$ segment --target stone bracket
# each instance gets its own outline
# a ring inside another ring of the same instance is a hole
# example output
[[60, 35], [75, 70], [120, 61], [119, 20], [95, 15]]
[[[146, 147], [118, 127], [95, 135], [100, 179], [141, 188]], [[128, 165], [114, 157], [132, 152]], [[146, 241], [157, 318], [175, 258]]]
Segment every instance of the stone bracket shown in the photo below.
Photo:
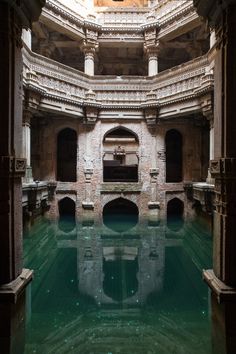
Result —
[[83, 204], [82, 205], [83, 209], [88, 210], [93, 210], [94, 208], [94, 203], [93, 202], [85, 201], [81, 203]]
[[154, 201], [150, 201], [152, 202], [148, 202], [148, 208], [151, 209], [160, 209], [160, 202]]
[[217, 278], [212, 269], [208, 270], [204, 270], [203, 273], [203, 278], [204, 280], [208, 285], [211, 289], [213, 293], [217, 296], [218, 303], [229, 302], [235, 302], [236, 300], [236, 287], [227, 286], [224, 282]]
[[25, 175], [26, 169], [26, 159], [24, 158], [19, 158], [12, 156], [0, 156], [0, 171], [3, 171], [3, 175], [6, 176], [18, 177], [22, 177]]
[[28, 284], [32, 281], [33, 275], [33, 271], [28, 269], [23, 269], [21, 274], [13, 281], [7, 284], [1, 285], [0, 288], [0, 302], [11, 303], [16, 304], [17, 300], [20, 295], [24, 290]]

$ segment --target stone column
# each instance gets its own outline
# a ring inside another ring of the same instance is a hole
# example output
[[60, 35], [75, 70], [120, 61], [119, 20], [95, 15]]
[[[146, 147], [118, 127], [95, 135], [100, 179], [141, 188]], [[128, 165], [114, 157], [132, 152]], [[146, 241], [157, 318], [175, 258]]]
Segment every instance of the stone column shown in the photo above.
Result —
[[[236, 242], [235, 231], [236, 209], [236, 124], [235, 116], [236, 108], [235, 91], [236, 93], [236, 67], [235, 63], [236, 51], [236, 39], [235, 35], [236, 29], [236, 7], [235, 3], [227, 6], [228, 1], [224, 2], [225, 9], [221, 8], [222, 3], [216, 3], [213, 1], [208, 1], [208, 6], [205, 8], [205, 0], [196, 1], [200, 14], [205, 16], [212, 25], [214, 25], [216, 32], [214, 81], [215, 79], [214, 100], [214, 160], [212, 160], [210, 165], [211, 175], [215, 180], [215, 206], [214, 219], [213, 260], [213, 270], [204, 271], [204, 277], [212, 291], [213, 340], [213, 354], [227, 354], [236, 353]], [[209, 9], [213, 10], [205, 15], [203, 11], [210, 11]]]
[[32, 177], [31, 158], [31, 127], [30, 129], [32, 114], [30, 111], [25, 110], [23, 113], [23, 124], [22, 128], [23, 134], [23, 140], [22, 138], [23, 144], [23, 156], [26, 160], [26, 174], [24, 179], [25, 183], [32, 182]]
[[153, 25], [153, 26], [147, 29], [144, 34], [145, 38], [144, 49], [144, 53], [145, 51], [147, 56], [148, 62], [148, 76], [154, 76], [158, 74], [158, 58], [160, 46], [160, 42], [157, 39], [157, 30], [156, 25]]
[[[93, 38], [88, 38], [92, 35], [90, 34], [92, 33], [88, 32], [87, 37], [88, 37], [84, 42], [82, 48], [83, 53], [84, 51], [84, 73], [88, 75], [93, 76], [94, 74], [95, 58], [95, 54], [98, 48], [98, 44], [96, 40], [92, 37]], [[94, 34], [95, 38], [97, 35], [97, 34], [95, 31]]]
[[[30, 27], [30, 17], [35, 19], [39, 16], [43, 2], [39, 0], [32, 0], [30, 8], [27, 0], [22, 0], [19, 4], [15, 2], [5, 1], [0, 1], [0, 65], [1, 69], [0, 82], [0, 114], [1, 118], [0, 141], [0, 222], [1, 226], [0, 249], [0, 342], [1, 354], [16, 353], [20, 354], [24, 352], [24, 332], [25, 294], [25, 288], [32, 278], [32, 272], [28, 270], [23, 269], [22, 254], [22, 193], [21, 180], [25, 172], [26, 167], [26, 163], [25, 159], [21, 158], [22, 150], [22, 65], [21, 44], [22, 26]], [[23, 13], [27, 8], [27, 14]]]
[[148, 62], [148, 76], [154, 76], [158, 74], [158, 49], [156, 48], [151, 48], [147, 50]]
[[29, 29], [23, 29], [22, 32], [22, 40], [25, 45], [31, 50], [32, 48], [32, 37], [31, 30]]

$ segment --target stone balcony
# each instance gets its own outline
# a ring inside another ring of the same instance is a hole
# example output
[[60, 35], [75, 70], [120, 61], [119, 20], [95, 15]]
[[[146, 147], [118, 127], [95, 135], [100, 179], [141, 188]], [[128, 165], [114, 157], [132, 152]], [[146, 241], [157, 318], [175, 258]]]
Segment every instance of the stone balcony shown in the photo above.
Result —
[[78, 40], [85, 38], [85, 30], [91, 28], [99, 30], [99, 37], [102, 41], [108, 34], [115, 40], [117, 35], [116, 31], [129, 31], [142, 34], [147, 28], [154, 27], [159, 27], [158, 39], [170, 39], [171, 33], [178, 31], [181, 35], [181, 28], [188, 26], [189, 28], [194, 27], [201, 22], [194, 8], [192, 1], [186, 0], [174, 1], [170, 2], [166, 1], [162, 1], [153, 7], [133, 8], [121, 7], [101, 7], [90, 8], [80, 1], [75, 2], [69, 1], [65, 4], [58, 0], [47, 0], [46, 5], [43, 9], [41, 17], [41, 21], [54, 27], [59, 28], [71, 37]]
[[142, 111], [151, 107], [155, 108], [159, 107], [159, 117], [165, 117], [172, 114], [179, 114], [183, 112], [192, 112], [201, 111], [201, 97], [212, 91], [213, 85], [213, 75], [209, 70], [207, 56], [203, 56], [168, 70], [162, 72], [153, 77], [131, 76], [89, 76], [79, 71], [47, 58], [43, 57], [25, 48], [23, 50], [23, 61], [24, 65], [23, 76], [23, 81], [25, 89], [32, 94], [29, 95], [30, 104], [35, 105], [40, 110], [47, 110], [72, 116], [83, 117], [83, 108], [87, 106], [101, 110], [114, 109], [134, 109]]

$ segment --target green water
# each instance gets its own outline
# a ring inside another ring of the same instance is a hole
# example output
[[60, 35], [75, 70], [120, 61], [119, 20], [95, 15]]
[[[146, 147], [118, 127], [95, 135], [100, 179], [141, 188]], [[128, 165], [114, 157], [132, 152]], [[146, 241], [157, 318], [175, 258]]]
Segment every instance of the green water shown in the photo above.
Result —
[[202, 280], [201, 270], [211, 266], [211, 236], [196, 223], [186, 224], [177, 233], [161, 224], [154, 228], [143, 224], [119, 233], [107, 227], [102, 228], [93, 226], [68, 225], [69, 221], [62, 225], [42, 220], [33, 226], [24, 238], [24, 256], [25, 266], [34, 270], [34, 280], [28, 290], [27, 299], [27, 317], [25, 354], [78, 354], [140, 354], [211, 354], [210, 322], [208, 289]]

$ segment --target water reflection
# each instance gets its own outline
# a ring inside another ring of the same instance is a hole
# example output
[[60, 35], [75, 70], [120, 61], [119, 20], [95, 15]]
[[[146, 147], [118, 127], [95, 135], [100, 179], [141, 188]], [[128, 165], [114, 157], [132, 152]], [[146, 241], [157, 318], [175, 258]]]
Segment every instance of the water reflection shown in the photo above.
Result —
[[131, 354], [135, 353], [150, 354], [188, 354], [210, 354], [210, 328], [208, 318], [208, 289], [201, 279], [201, 268], [210, 266], [211, 240], [208, 234], [203, 234], [194, 224], [184, 225], [181, 234], [176, 233], [175, 237], [167, 236], [168, 230], [162, 221], [157, 227], [149, 227], [145, 222], [119, 232], [105, 226], [92, 225], [84, 226], [79, 224], [70, 232], [61, 231], [58, 224], [43, 221], [34, 227], [24, 241], [25, 257], [25, 266], [35, 269], [35, 278], [32, 284], [32, 301], [31, 318], [28, 325], [25, 354], [33, 353], [56, 354], [64, 353], [103, 354], [113, 353]]

